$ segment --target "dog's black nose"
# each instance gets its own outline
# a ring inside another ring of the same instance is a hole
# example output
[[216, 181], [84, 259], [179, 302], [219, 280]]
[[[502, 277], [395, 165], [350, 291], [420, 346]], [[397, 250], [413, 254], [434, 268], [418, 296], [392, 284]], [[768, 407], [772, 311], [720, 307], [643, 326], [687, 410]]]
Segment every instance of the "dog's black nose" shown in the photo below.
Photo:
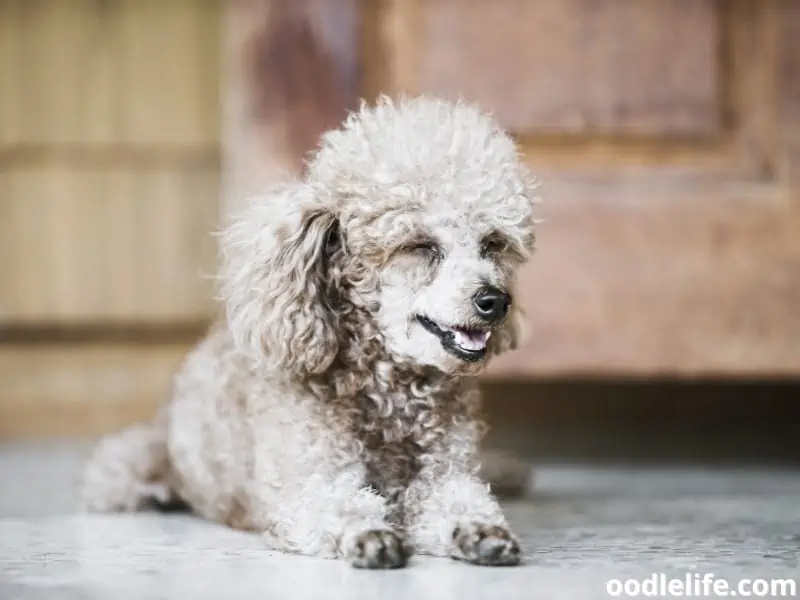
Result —
[[493, 286], [488, 286], [481, 289], [473, 298], [473, 303], [479, 316], [487, 321], [494, 322], [504, 318], [508, 311], [511, 303], [511, 296], [507, 293]]

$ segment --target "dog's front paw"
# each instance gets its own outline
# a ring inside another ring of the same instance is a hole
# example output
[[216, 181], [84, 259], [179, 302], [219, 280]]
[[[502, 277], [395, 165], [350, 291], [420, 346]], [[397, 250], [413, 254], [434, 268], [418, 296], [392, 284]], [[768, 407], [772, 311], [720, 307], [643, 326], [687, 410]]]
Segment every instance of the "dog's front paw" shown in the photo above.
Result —
[[502, 526], [490, 526], [476, 523], [457, 526], [453, 533], [453, 550], [451, 556], [456, 559], [478, 565], [495, 566], [508, 566], [519, 565], [521, 558], [520, 545], [512, 533]]
[[388, 529], [375, 529], [366, 531], [357, 535], [353, 538], [349, 552], [349, 557], [353, 566], [357, 568], [376, 569], [388, 569], [401, 568], [406, 566], [411, 553], [409, 548], [400, 535]]

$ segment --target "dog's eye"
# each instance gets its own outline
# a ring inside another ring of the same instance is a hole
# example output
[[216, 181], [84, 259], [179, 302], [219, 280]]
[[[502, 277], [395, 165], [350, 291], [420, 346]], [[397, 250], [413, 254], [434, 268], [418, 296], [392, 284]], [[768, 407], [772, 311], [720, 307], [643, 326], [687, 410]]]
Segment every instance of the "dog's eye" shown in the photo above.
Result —
[[492, 256], [500, 254], [508, 248], [508, 244], [506, 240], [498, 236], [488, 236], [483, 242], [481, 246], [481, 254], [484, 256]]
[[435, 243], [431, 242], [418, 242], [408, 246], [408, 250], [414, 252], [433, 252], [437, 251], [437, 247]]
[[440, 246], [435, 242], [428, 240], [422, 241], [415, 242], [404, 247], [404, 250], [409, 253], [421, 255], [433, 260], [441, 259], [442, 253]]

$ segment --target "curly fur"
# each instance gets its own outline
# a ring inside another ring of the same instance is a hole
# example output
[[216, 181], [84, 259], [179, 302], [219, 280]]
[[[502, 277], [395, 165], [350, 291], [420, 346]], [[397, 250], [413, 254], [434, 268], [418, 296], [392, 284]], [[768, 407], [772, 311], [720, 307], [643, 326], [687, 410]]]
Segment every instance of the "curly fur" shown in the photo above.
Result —
[[470, 105], [428, 98], [384, 99], [351, 115], [339, 129], [325, 134], [303, 180], [278, 186], [259, 196], [222, 233], [221, 293], [226, 315], [189, 355], [176, 375], [171, 397], [153, 421], [108, 437], [99, 444], [84, 470], [80, 496], [87, 510], [135, 510], [154, 497], [160, 501], [176, 497], [207, 518], [262, 534], [271, 548], [310, 555], [347, 558], [358, 566], [403, 566], [407, 550], [459, 558], [481, 564], [513, 564], [519, 551], [498, 504], [478, 475], [477, 449], [482, 432], [476, 378], [491, 357], [516, 347], [521, 316], [516, 306], [492, 331], [486, 360], [468, 362], [450, 353], [416, 318], [419, 314], [444, 324], [478, 325], [470, 299], [481, 284], [513, 291], [516, 272], [534, 251], [534, 181], [521, 162], [512, 140], [491, 118]]

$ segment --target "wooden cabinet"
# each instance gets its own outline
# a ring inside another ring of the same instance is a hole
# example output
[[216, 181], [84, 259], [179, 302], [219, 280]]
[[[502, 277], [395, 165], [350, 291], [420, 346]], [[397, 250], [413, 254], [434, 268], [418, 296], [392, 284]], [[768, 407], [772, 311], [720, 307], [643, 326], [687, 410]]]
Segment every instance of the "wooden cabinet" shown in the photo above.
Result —
[[209, 233], [218, 224], [219, 168], [219, 90], [222, 7], [219, 2], [187, 0], [0, 0], [0, 440], [10, 436], [82, 434], [101, 431], [147, 415], [168, 389], [170, 375], [213, 308], [215, 244]]
[[219, 182], [219, 99], [220, 5], [189, 0], [141, 3], [136, 0], [1, 0], [0, 5], [0, 270], [0, 326], [81, 326], [165, 325], [208, 318], [213, 290], [208, 277], [214, 270], [215, 248], [207, 233], [216, 226]]
[[542, 184], [543, 203], [539, 253], [521, 280], [521, 295], [532, 333], [525, 347], [495, 364], [493, 376], [620, 375], [784, 376], [800, 374], [800, 118], [800, 4], [789, 0], [693, 0], [685, 3], [656, 0], [441, 0], [298, 0], [292, 4], [264, 0], [230, 3], [226, 137], [229, 203], [256, 182], [301, 169], [300, 159], [323, 129], [333, 126], [358, 100], [381, 92], [461, 96], [480, 103], [514, 133]]
[[301, 171], [303, 155], [360, 100], [380, 93], [429, 93], [478, 101], [513, 132], [542, 183], [543, 206], [539, 253], [522, 278], [520, 292], [532, 333], [525, 347], [496, 363], [489, 377], [686, 375], [771, 377], [800, 375], [800, 3], [795, 0], [296, 0], [0, 0], [0, 436], [100, 431], [149, 414], [168, 388], [169, 376], [214, 311], [215, 241], [208, 233], [218, 226], [220, 188], [225, 212], [233, 209], [248, 189]]

